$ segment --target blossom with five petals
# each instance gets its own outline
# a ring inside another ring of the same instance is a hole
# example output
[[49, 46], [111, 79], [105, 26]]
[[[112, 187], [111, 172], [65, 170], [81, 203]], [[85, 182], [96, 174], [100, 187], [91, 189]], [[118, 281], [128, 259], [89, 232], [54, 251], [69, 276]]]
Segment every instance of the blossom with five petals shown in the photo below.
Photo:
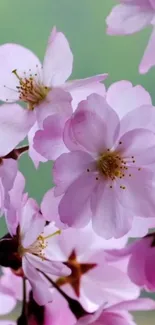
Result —
[[[69, 44], [63, 33], [57, 32], [56, 28], [53, 28], [48, 43], [43, 63], [43, 65], [34, 53], [20, 45], [14, 44], [5, 44], [0, 46], [0, 62], [4, 62], [1, 66], [0, 85], [0, 99], [6, 102], [10, 102], [21, 101], [26, 103], [28, 109], [27, 116], [22, 108], [20, 115], [26, 116], [22, 123], [21, 128], [29, 125], [29, 121], [31, 118], [32, 130], [29, 126], [30, 135], [29, 137], [30, 147], [29, 153], [37, 167], [39, 161], [45, 160], [37, 154], [33, 148], [33, 136], [37, 129], [42, 128], [43, 120], [52, 114], [55, 125], [57, 124], [57, 113], [64, 125], [66, 120], [72, 113], [72, 106], [75, 107], [80, 100], [85, 98], [93, 92], [104, 94], [105, 88], [101, 81], [107, 77], [107, 74], [103, 74], [83, 79], [66, 82], [72, 71], [73, 57]], [[19, 120], [19, 116], [14, 111], [14, 133], [9, 132], [13, 137], [18, 133], [15, 122], [18, 124]], [[10, 124], [11, 118], [9, 115], [10, 110], [9, 105], [4, 113], [7, 115], [7, 124]], [[13, 106], [12, 111], [11, 115], [13, 114]], [[58, 129], [57, 134], [59, 133], [59, 127]], [[61, 140], [60, 135], [58, 140]]]
[[[18, 182], [16, 179], [16, 185], [13, 189], [10, 196], [10, 204], [6, 211], [6, 219], [9, 231], [11, 236], [8, 236], [1, 239], [1, 261], [3, 252], [3, 261], [7, 261], [7, 265], [3, 264], [1, 265], [12, 267], [17, 273], [21, 268], [21, 275], [25, 275], [29, 281], [32, 287], [34, 299], [40, 304], [44, 304], [52, 300], [49, 288], [50, 286], [44, 278], [41, 272], [61, 276], [70, 275], [70, 269], [62, 263], [53, 260], [47, 257], [45, 253], [45, 248], [51, 244], [50, 240], [54, 234], [47, 234], [47, 227], [45, 226], [45, 222], [38, 205], [35, 200], [28, 198], [26, 194], [22, 195], [23, 189], [23, 178], [18, 174]], [[20, 202], [15, 195], [18, 191]], [[9, 250], [5, 249], [5, 243], [9, 249]], [[60, 230], [55, 233], [59, 234]]]
[[[112, 248], [119, 247], [123, 247], [127, 243], [125, 239], [110, 240], [108, 241], [96, 235], [92, 228], [91, 224], [82, 229], [64, 229], [60, 235], [61, 236], [55, 236], [51, 239], [53, 243], [45, 249], [46, 254], [54, 260], [57, 260], [65, 263], [72, 271], [70, 275], [65, 277], [53, 277], [59, 287], [70, 297], [80, 302], [80, 303], [87, 312], [95, 312], [101, 304], [106, 303], [108, 306], [123, 300], [136, 299], [139, 295], [139, 288], [132, 283], [129, 278], [126, 270], [120, 260], [119, 269], [116, 263], [108, 263], [107, 257], [107, 252], [110, 252]], [[50, 225], [49, 225], [49, 234], [58, 230]]]
[[[55, 187], [54, 193], [56, 197], [62, 196], [59, 205], [59, 212], [61, 221], [73, 227], [83, 227], [92, 219], [93, 228], [98, 234], [107, 238], [114, 237], [121, 237], [131, 229], [133, 216], [146, 217], [154, 217], [154, 192], [155, 188], [154, 177], [154, 170], [149, 166], [155, 162], [155, 134], [151, 131], [143, 128], [134, 128], [122, 134], [123, 119], [120, 121], [118, 116], [114, 110], [108, 105], [104, 98], [96, 94], [89, 96], [87, 100], [81, 102], [71, 119], [67, 121], [64, 133], [64, 141], [70, 152], [62, 154], [54, 163], [53, 172]], [[132, 115], [133, 124], [137, 115], [135, 109], [135, 119], [133, 110]]]

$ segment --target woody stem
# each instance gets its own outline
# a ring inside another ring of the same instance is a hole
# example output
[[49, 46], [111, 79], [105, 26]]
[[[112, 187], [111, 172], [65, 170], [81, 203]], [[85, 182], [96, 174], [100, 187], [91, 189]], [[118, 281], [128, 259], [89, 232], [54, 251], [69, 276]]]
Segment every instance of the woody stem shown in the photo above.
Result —
[[39, 270], [39, 272], [43, 274], [44, 276], [52, 285], [64, 298], [66, 301], [67, 299], [68, 304], [70, 309], [77, 319], [78, 319], [86, 315], [87, 315], [87, 313], [80, 304], [79, 302], [69, 297], [55, 282], [49, 277], [44, 273]]
[[11, 152], [6, 155], [7, 156], [1, 157], [4, 159], [12, 159], [17, 160], [21, 155], [29, 150], [29, 145], [25, 145], [25, 146], [20, 147], [12, 150]]
[[27, 308], [26, 295], [26, 279], [24, 276], [23, 281], [23, 298], [22, 311], [21, 315], [18, 319], [17, 321], [17, 325], [28, 325], [28, 312]]

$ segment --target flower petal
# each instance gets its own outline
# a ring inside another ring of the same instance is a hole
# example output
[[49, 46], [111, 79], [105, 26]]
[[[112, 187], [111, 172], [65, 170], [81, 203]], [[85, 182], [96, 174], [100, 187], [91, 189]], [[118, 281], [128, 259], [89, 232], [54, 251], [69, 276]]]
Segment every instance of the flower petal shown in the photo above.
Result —
[[139, 67], [139, 72], [142, 74], [144, 74], [148, 72], [150, 68], [154, 66], [155, 64], [155, 58], [153, 54], [154, 49], [155, 45], [155, 28], [154, 28], [150, 38], [146, 49], [143, 57]]
[[4, 315], [9, 313], [10, 312], [15, 308], [16, 304], [16, 300], [13, 296], [12, 294], [11, 296], [11, 291], [10, 289], [10, 294], [6, 292], [4, 291], [6, 290], [1, 290], [1, 287], [0, 290], [0, 315]]
[[150, 105], [145, 105], [138, 107], [127, 114], [125, 115], [121, 121], [120, 134], [122, 135], [127, 132], [138, 128], [144, 128], [151, 131], [155, 133], [155, 107]]
[[41, 203], [41, 211], [43, 216], [45, 220], [49, 221], [54, 222], [56, 226], [60, 229], [66, 228], [65, 227], [65, 226], [60, 220], [58, 209], [59, 204], [62, 197], [63, 196], [59, 196], [55, 197], [54, 192], [55, 189], [53, 188], [46, 192]]
[[67, 152], [68, 152], [68, 150], [64, 143], [63, 138], [63, 133], [64, 127], [66, 120], [67, 119], [59, 114], [55, 114], [53, 115], [48, 117], [44, 120], [43, 125], [43, 130], [39, 130], [35, 133], [33, 145], [34, 149], [42, 156], [46, 158], [48, 160], [54, 160], [58, 158], [62, 153]]
[[73, 57], [69, 44], [64, 34], [60, 32], [56, 32], [58, 31], [54, 27], [49, 38], [48, 44], [43, 64], [43, 80], [45, 85], [49, 87], [54, 86], [58, 86], [64, 83], [72, 73]]
[[7, 191], [11, 189], [13, 185], [13, 183], [17, 174], [18, 168], [17, 163], [18, 162], [12, 159], [3, 159], [3, 161], [0, 165], [0, 177], [5, 190], [7, 190]]
[[125, 309], [129, 311], [141, 311], [154, 310], [155, 308], [155, 301], [153, 299], [147, 298], [140, 298], [138, 299], [126, 301], [122, 301], [122, 302], [111, 307], [108, 309], [113, 311], [115, 310], [119, 311], [117, 310], [123, 311]]
[[[9, 289], [16, 300], [22, 301], [23, 299], [23, 285], [22, 287], [23, 282], [23, 278], [14, 274], [11, 269], [12, 268], [7, 268], [3, 267], [2, 269], [3, 273], [1, 277], [1, 282], [4, 287]], [[29, 283], [26, 279], [26, 300], [29, 301], [29, 295], [31, 288]]]
[[25, 138], [28, 133], [28, 132], [34, 123], [35, 119], [33, 112], [27, 111], [22, 108], [17, 104], [4, 104], [0, 106], [0, 155], [1, 157], [6, 155], [11, 151]]
[[45, 259], [40, 258], [42, 257], [36, 256], [32, 254], [27, 253], [26, 256], [26, 258], [33, 267], [45, 273], [47, 273], [58, 276], [66, 276], [70, 275], [71, 271], [70, 269], [61, 262], [57, 261], [47, 260], [45, 255]]
[[128, 209], [124, 209], [117, 197], [116, 192], [115, 185], [115, 183], [111, 189], [107, 183], [106, 187], [103, 183], [99, 184], [98, 188], [95, 193], [96, 198], [95, 199], [96, 201], [93, 208], [93, 214], [92, 223], [94, 231], [99, 235], [104, 237], [104, 238], [108, 239], [112, 237], [117, 238], [119, 238], [126, 234], [130, 229], [132, 225], [132, 215], [130, 210]]
[[[15, 235], [18, 224], [19, 223], [18, 216], [17, 212], [21, 205], [21, 203], [23, 199], [23, 193], [25, 185], [25, 179], [23, 175], [18, 171], [15, 179], [13, 185], [12, 189], [9, 192], [9, 200], [5, 202], [5, 207], [7, 210], [5, 216], [8, 229], [11, 235]], [[10, 172], [10, 164], [9, 167], [8, 165]], [[15, 161], [12, 162], [15, 163]]]
[[107, 149], [112, 147], [118, 135], [119, 129], [119, 119], [116, 113], [107, 103], [103, 97], [96, 94], [88, 96], [87, 100], [83, 101], [79, 104], [77, 109], [73, 116], [72, 123], [72, 127], [75, 138], [80, 145], [82, 145], [87, 151], [99, 153]]
[[85, 99], [91, 94], [95, 93], [101, 95], [101, 96], [105, 96], [105, 87], [103, 83], [100, 82], [103, 81], [107, 78], [108, 75], [106, 74], [101, 74], [103, 75], [98, 75], [90, 77], [83, 79], [75, 80], [67, 82], [64, 84], [63, 89], [69, 91], [73, 99], [72, 101], [72, 105], [74, 110], [76, 109], [79, 102]]
[[[146, 288], [151, 291], [154, 292], [155, 288], [155, 278], [153, 270], [155, 265], [154, 256], [154, 247], [149, 246], [147, 250], [147, 254], [144, 256], [143, 254], [143, 258], [145, 262], [144, 265], [144, 269], [146, 280], [144, 284], [145, 288]], [[151, 243], [152, 245], [152, 242]]]
[[39, 130], [39, 125], [38, 127], [37, 121], [32, 127], [29, 132], [28, 134], [29, 148], [29, 155], [33, 162], [35, 167], [37, 168], [39, 167], [39, 163], [42, 162], [46, 162], [47, 160], [40, 154], [35, 150], [33, 144], [33, 140], [37, 131]]
[[23, 270], [32, 287], [33, 295], [34, 298], [36, 302], [40, 305], [44, 305], [52, 301], [52, 295], [49, 289], [50, 289], [50, 285], [47, 284], [47, 280], [46, 282], [44, 279], [28, 260], [24, 257], [22, 260], [22, 262]]
[[146, 236], [151, 228], [155, 228], [155, 219], [154, 217], [150, 218], [145, 218], [137, 217], [138, 216], [134, 217], [131, 230], [130, 231], [128, 234], [128, 236], [134, 238], [138, 237], [142, 237]]
[[[141, 86], [140, 85], [134, 86], [132, 86], [132, 83], [126, 80], [122, 80], [112, 84], [108, 89], [106, 97], [106, 99], [109, 105], [116, 111], [120, 118], [124, 117], [128, 113], [133, 111], [134, 109], [144, 105], [151, 105], [152, 103], [151, 97], [149, 93]], [[138, 122], [137, 119], [136, 122]]]
[[[5, 44], [0, 46], [0, 60], [1, 64], [0, 85], [0, 99], [4, 101], [8, 101], [10, 102], [15, 101], [19, 99], [19, 93], [17, 88], [15, 87], [19, 86], [19, 81], [17, 77], [11, 72], [16, 69], [19, 76], [20, 77], [24, 77], [30, 74], [30, 73], [33, 75], [38, 72], [39, 68], [41, 71], [41, 65], [39, 60], [35, 54], [28, 49], [23, 47], [23, 46], [15, 44]], [[25, 76], [24, 74], [25, 71]]]
[[21, 236], [22, 244], [24, 248], [26, 248], [35, 242], [37, 238], [42, 232], [44, 228], [45, 221], [41, 214], [39, 210], [39, 206], [37, 205], [36, 201], [32, 199], [28, 199], [24, 206], [22, 208], [19, 214], [20, 214], [19, 219]]
[[[148, 168], [143, 168], [139, 171], [138, 172], [136, 168], [128, 168], [129, 175], [130, 173], [132, 177], [128, 177], [128, 173], [122, 180], [118, 178], [116, 184], [117, 188], [116, 190], [116, 194], [119, 200], [124, 207], [128, 209], [131, 209], [130, 214], [141, 217], [151, 218], [155, 217], [154, 213], [155, 209], [154, 195], [155, 191], [155, 184], [152, 173]], [[120, 187], [120, 186], [124, 186], [125, 188], [123, 191]]]
[[85, 277], [83, 283], [85, 294], [92, 302], [96, 303], [96, 305], [101, 306], [102, 304], [113, 305], [121, 301], [129, 299], [133, 299], [139, 297], [140, 292], [140, 288], [133, 283], [131, 281], [126, 273], [111, 265], [105, 262], [103, 264], [99, 261], [97, 266], [89, 271], [89, 272]]
[[88, 224], [89, 221], [91, 217], [90, 204], [90, 197], [92, 193], [96, 186], [96, 179], [95, 175], [92, 174], [94, 173], [83, 173], [80, 177], [75, 180], [68, 188], [61, 200], [59, 206], [59, 212], [61, 221], [69, 226], [75, 227], [83, 227]]
[[72, 118], [70, 118], [66, 123], [64, 129], [63, 137], [64, 141], [65, 144], [70, 151], [84, 150], [84, 149], [77, 141], [74, 134], [72, 126]]
[[61, 114], [61, 115], [69, 118], [71, 116], [72, 112], [72, 108], [71, 103], [72, 99], [71, 95], [67, 92], [59, 88], [55, 88], [50, 91], [46, 97], [46, 99], [40, 103], [41, 104], [36, 107], [36, 112], [37, 120], [39, 127], [42, 128], [43, 122], [48, 116], [55, 114]]
[[129, 131], [122, 136], [119, 140], [119, 144], [116, 148], [116, 152], [120, 152], [123, 159], [127, 162], [127, 166], [135, 167], [137, 166], [141, 167], [155, 162], [155, 134], [151, 131], [144, 129], [136, 129]]
[[107, 33], [112, 34], [132, 34], [141, 30], [151, 23], [151, 19], [152, 20], [154, 15], [154, 11], [152, 10], [151, 5], [148, 11], [143, 6], [139, 5], [133, 5], [129, 3], [130, 4], [120, 4], [114, 7], [109, 15], [106, 20], [107, 26], [108, 26]]
[[55, 191], [55, 195], [60, 195], [64, 193], [67, 188], [71, 185], [73, 181], [77, 179], [82, 173], [87, 171], [87, 169], [94, 164], [93, 158], [87, 153], [82, 151], [74, 151], [76, 152], [71, 152], [62, 154], [55, 162], [53, 168], [53, 178], [54, 182], [56, 185]]

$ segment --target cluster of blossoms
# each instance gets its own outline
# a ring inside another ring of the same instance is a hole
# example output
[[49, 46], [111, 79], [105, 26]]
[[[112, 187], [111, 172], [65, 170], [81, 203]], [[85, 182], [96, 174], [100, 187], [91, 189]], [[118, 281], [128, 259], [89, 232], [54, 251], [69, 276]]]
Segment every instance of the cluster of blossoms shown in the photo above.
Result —
[[[8, 233], [0, 239], [0, 263], [2, 270], [0, 281], [0, 314], [4, 320], [0, 320], [0, 325], [135, 325], [131, 311], [142, 310], [155, 310], [155, 302], [148, 298], [140, 298], [141, 290], [155, 292], [155, 233], [149, 229], [155, 228], [155, 108], [148, 92], [141, 85], [133, 86], [131, 82], [124, 80], [116, 82], [107, 89], [102, 82], [109, 76], [105, 73], [83, 79], [67, 81], [72, 72], [73, 55], [65, 35], [53, 28], [48, 43], [43, 63], [29, 50], [17, 44], [5, 44], [0, 46], [0, 99], [3, 103], [0, 107], [0, 210], [6, 221]], [[130, 34], [138, 31], [149, 24], [155, 25], [155, 0], [121, 0], [107, 18], [108, 34]], [[53, 161], [52, 174], [55, 185], [45, 193], [40, 205], [25, 192], [25, 179], [18, 167], [20, 156], [26, 152], [37, 169], [40, 163]], [[145, 73], [154, 65], [155, 33], [154, 31], [140, 66], [140, 72]], [[13, 310], [19, 300], [22, 304], [22, 311], [16, 322], [8, 320], [6, 315]], [[129, 237], [136, 238], [132, 243], [128, 244]], [[20, 144], [26, 137], [27, 145]]]

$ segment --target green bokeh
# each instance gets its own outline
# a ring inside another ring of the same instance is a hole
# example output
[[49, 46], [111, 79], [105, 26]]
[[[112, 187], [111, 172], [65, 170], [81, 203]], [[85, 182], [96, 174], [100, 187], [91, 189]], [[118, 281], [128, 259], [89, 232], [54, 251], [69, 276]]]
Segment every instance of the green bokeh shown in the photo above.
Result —
[[[0, 37], [1, 44], [8, 42], [12, 42], [19, 43], [31, 49], [42, 59], [43, 59], [47, 41], [51, 29], [55, 24], [58, 29], [64, 32], [68, 39], [74, 55], [74, 66], [72, 78], [81, 78], [104, 72], [109, 73], [109, 77], [106, 83], [108, 85], [116, 80], [127, 79], [131, 81], [135, 84], [142, 84], [151, 94], [155, 103], [154, 83], [155, 75], [154, 69], [145, 76], [138, 75], [138, 67], [150, 34], [150, 29], [128, 37], [114, 37], [106, 35], [106, 30], [105, 19], [116, 1], [112, 0], [25, 0], [0, 0]], [[32, 163], [26, 155], [21, 158], [20, 165], [20, 169], [26, 177], [27, 182], [26, 189], [30, 194], [40, 202], [42, 197], [45, 192], [52, 184], [51, 173], [51, 163], [42, 165], [37, 172]], [[3, 220], [0, 224], [0, 235], [4, 234], [6, 230]]]

